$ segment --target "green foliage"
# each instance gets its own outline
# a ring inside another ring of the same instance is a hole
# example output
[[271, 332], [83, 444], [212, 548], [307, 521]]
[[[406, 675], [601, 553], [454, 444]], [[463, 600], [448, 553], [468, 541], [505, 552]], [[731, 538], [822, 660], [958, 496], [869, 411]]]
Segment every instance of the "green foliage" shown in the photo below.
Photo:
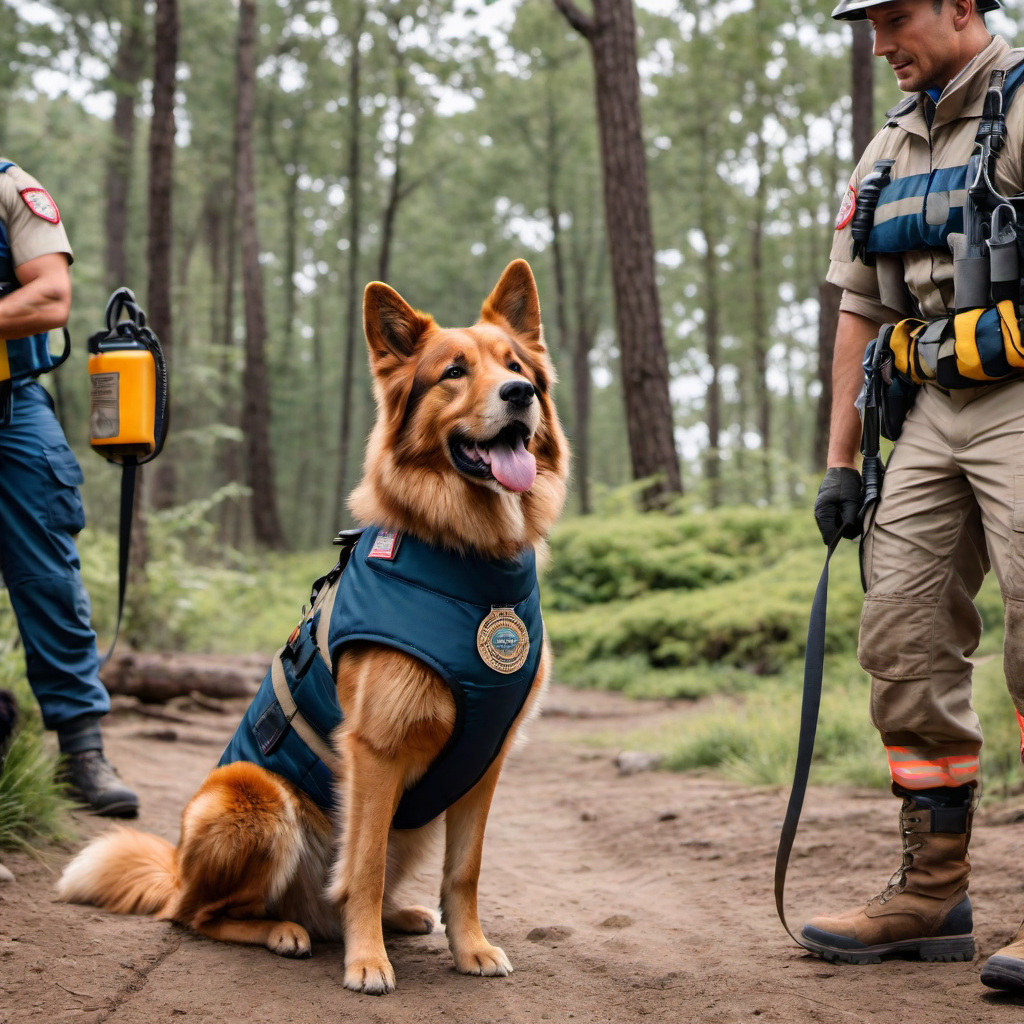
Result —
[[[610, 518], [567, 520], [551, 537], [552, 562], [544, 580], [545, 620], [556, 651], [555, 672], [559, 681], [583, 688], [618, 690], [636, 698], [706, 699], [691, 710], [681, 710], [662, 731], [598, 736], [597, 743], [662, 752], [669, 767], [680, 770], [711, 770], [747, 784], [782, 785], [791, 781], [798, 729], [804, 648], [810, 606], [824, 552], [807, 512], [738, 508], [679, 516], [619, 512]], [[817, 783], [886, 786], [889, 779], [884, 751], [868, 714], [869, 681], [856, 662], [856, 635], [862, 601], [856, 545], [843, 545], [833, 559], [826, 636], [827, 662], [812, 776]], [[974, 702], [987, 737], [982, 760], [987, 791], [1005, 795], [1021, 791], [1019, 727], [1002, 677], [1000, 651], [1003, 613], [997, 581], [989, 577], [976, 600], [985, 626], [974, 686]]]
[[1014, 708], [1006, 687], [1001, 657], [993, 657], [976, 664], [973, 676], [973, 704], [981, 722], [985, 741], [982, 751], [982, 774], [984, 791], [991, 795], [1004, 797], [1021, 793], [1024, 789], [1020, 758], [1021, 735]]
[[[693, 590], [650, 591], [629, 601], [616, 600], [568, 612], [553, 611], [547, 615], [548, 630], [559, 658], [559, 673], [583, 683], [586, 664], [614, 657], [640, 656], [650, 669], [685, 668], [707, 664], [736, 667], [758, 674], [776, 672], [803, 652], [808, 612], [823, 554], [820, 545], [788, 551], [768, 565], [742, 575], [738, 570], [730, 581]], [[825, 646], [828, 652], [853, 652], [861, 597], [855, 547], [851, 546], [836, 557]]]
[[742, 578], [754, 570], [775, 563], [781, 556], [807, 543], [807, 522], [784, 510], [743, 507], [702, 514], [640, 516], [633, 512], [610, 517], [569, 519], [555, 530], [550, 541], [553, 560], [545, 578], [547, 608], [576, 610], [588, 605], [640, 597], [654, 590], [696, 590]]
[[[13, 651], [8, 644], [0, 653], [0, 686], [14, 692], [21, 712], [21, 723], [0, 766], [0, 847], [27, 848], [37, 843], [72, 838], [73, 832], [68, 813], [72, 806], [55, 779], [57, 759], [44, 745], [41, 717], [22, 673], [23, 657], [21, 650]], [[5, 600], [0, 619], [14, 621]]]
[[[688, 715], [675, 720], [670, 732], [659, 735], [633, 733], [613, 739], [618, 746], [652, 749], [665, 754], [665, 766], [678, 770], [712, 770], [735, 781], [758, 785], [788, 785], [792, 778], [800, 716], [801, 666], [794, 664], [778, 677], [760, 681], [741, 699], [716, 698]], [[852, 658], [827, 658], [811, 780], [818, 784], [888, 787], [889, 775], [883, 746], [868, 717], [869, 680]], [[1020, 732], [1003, 676], [1001, 659], [995, 657], [976, 666], [974, 673], [974, 702], [986, 738], [981, 757], [984, 792], [1001, 797], [1019, 794], [1024, 788], [1020, 765]]]
[[[338, 556], [330, 544], [317, 551], [294, 554], [271, 553], [261, 556], [230, 551], [219, 564], [198, 564], [192, 561], [188, 530], [154, 517], [150, 531], [150, 553], [144, 579], [131, 581], [122, 638], [137, 648], [217, 653], [273, 653], [285, 640], [308, 602], [312, 582], [331, 568]], [[115, 536], [89, 529], [79, 537], [83, 577], [93, 602], [93, 621], [100, 635], [101, 650], [109, 640], [116, 619], [117, 549]]]
[[[782, 676], [766, 682], [739, 703], [716, 700], [708, 710], [687, 719], [674, 741], [665, 752], [667, 766], [680, 770], [711, 768], [734, 780], [757, 785], [777, 785], [791, 782], [800, 710], [801, 672], [793, 665]], [[814, 778], [817, 783], [880, 786], [887, 785], [888, 772], [883, 749], [868, 718], [868, 681], [853, 661], [829, 659], [815, 746]]]

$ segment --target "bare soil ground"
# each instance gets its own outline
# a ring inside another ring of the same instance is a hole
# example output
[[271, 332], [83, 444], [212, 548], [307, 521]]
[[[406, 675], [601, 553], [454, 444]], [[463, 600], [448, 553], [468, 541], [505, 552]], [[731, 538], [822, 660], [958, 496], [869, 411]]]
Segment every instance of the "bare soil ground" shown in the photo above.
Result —
[[[341, 946], [316, 945], [312, 960], [288, 961], [261, 949], [216, 943], [163, 923], [52, 902], [53, 881], [74, 847], [47, 850], [41, 858], [5, 854], [17, 881], [0, 887], [0, 1024], [150, 1024], [157, 1021], [435, 1024], [697, 1022], [852, 1022], [960, 1024], [1024, 1021], [1024, 1000], [992, 993], [977, 981], [981, 963], [1016, 927], [1024, 910], [1024, 827], [1004, 804], [980, 813], [973, 848], [975, 873], [972, 885], [979, 956], [969, 965], [897, 961], [866, 967], [833, 966], [805, 954], [786, 937], [775, 915], [772, 894], [773, 859], [787, 794], [663, 771], [620, 777], [612, 761], [617, 751], [588, 746], [587, 736], [689, 713], [684, 705], [637, 704], [617, 696], [555, 689], [528, 745], [514, 755], [499, 787], [488, 830], [480, 898], [484, 931], [511, 957], [516, 973], [503, 980], [466, 977], [455, 973], [442, 933], [388, 940], [399, 990], [380, 999], [343, 990]], [[898, 863], [895, 799], [875, 792], [811, 790], [790, 876], [790, 918], [797, 923], [813, 909], [837, 909], [872, 895]], [[218, 756], [245, 703], [233, 702], [227, 715], [194, 708], [174, 722], [139, 716], [121, 698], [107, 730], [109, 754], [143, 798], [139, 827], [176, 839], [180, 810]], [[418, 902], [436, 903], [437, 874], [419, 878], [408, 894]], [[83, 814], [78, 821], [84, 839], [108, 824]]]

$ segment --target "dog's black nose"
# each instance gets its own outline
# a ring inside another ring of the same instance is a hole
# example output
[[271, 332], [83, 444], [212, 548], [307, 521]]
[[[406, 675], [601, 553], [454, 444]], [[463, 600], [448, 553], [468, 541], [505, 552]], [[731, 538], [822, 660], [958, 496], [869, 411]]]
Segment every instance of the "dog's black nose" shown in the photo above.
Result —
[[533, 385], [527, 381], [517, 380], [507, 382], [500, 387], [499, 394], [500, 399], [520, 408], [528, 406], [536, 392]]

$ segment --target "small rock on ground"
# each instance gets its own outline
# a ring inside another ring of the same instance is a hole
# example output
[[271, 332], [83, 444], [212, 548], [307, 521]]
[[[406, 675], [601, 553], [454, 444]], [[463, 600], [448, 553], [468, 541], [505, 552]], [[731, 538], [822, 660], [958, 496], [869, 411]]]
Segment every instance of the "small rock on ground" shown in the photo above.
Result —
[[572, 935], [573, 929], [563, 926], [545, 926], [533, 928], [526, 936], [528, 940], [535, 941], [541, 941], [560, 940], [565, 939]]
[[611, 928], [623, 928], [632, 926], [634, 923], [633, 919], [627, 915], [617, 914], [609, 917], [600, 923], [602, 927]]
[[614, 761], [620, 775], [632, 775], [640, 772], [656, 770], [660, 765], [662, 760], [661, 755], [653, 753], [636, 751], [623, 751], [617, 755]]

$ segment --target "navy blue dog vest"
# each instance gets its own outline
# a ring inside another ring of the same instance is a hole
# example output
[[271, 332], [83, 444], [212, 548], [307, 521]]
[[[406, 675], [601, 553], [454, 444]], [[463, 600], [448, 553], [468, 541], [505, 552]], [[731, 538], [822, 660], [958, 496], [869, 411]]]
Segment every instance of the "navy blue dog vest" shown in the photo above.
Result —
[[512, 724], [525, 703], [537, 671], [544, 639], [534, 553], [531, 549], [515, 560], [502, 561], [444, 551], [411, 537], [370, 527], [363, 531], [332, 594], [322, 587], [312, 610], [277, 656], [218, 764], [253, 761], [290, 780], [328, 812], [334, 805], [334, 774], [324, 761], [333, 759], [328, 738], [344, 717], [338, 702], [333, 670], [346, 644], [366, 640], [398, 649], [425, 663], [446, 681], [454, 698], [457, 718], [449, 741], [419, 781], [405, 791], [392, 822], [396, 829], [418, 828], [434, 819], [473, 787], [497, 756]]

